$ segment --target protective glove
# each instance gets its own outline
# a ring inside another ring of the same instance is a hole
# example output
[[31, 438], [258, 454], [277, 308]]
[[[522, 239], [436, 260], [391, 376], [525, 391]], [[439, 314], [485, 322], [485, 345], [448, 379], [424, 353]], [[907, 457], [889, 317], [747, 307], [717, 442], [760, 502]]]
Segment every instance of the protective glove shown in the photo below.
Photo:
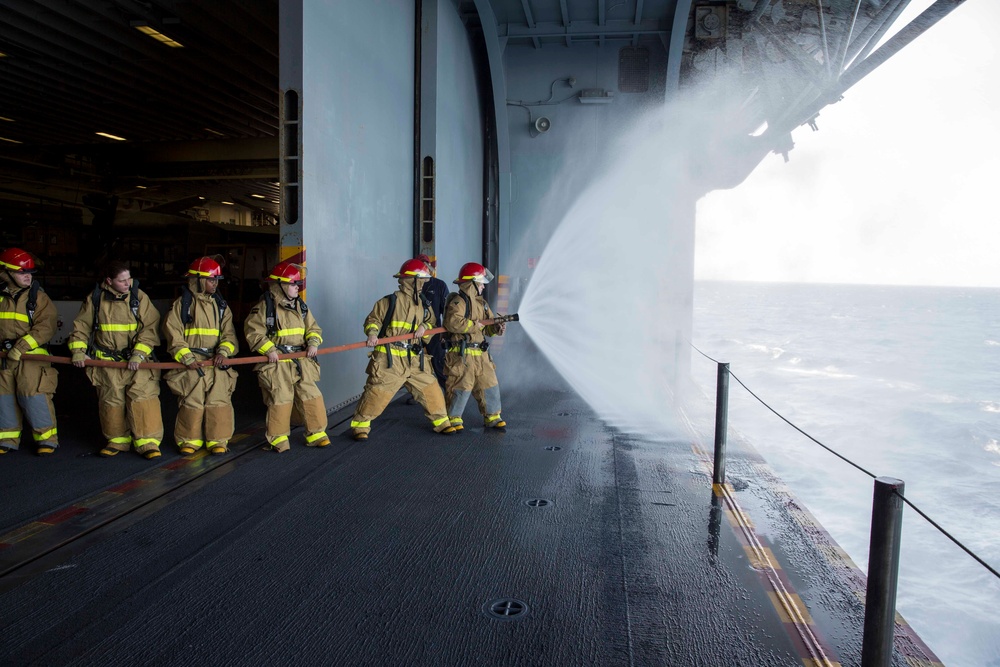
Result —
[[22, 352], [19, 348], [15, 346], [8, 350], [7, 355], [7, 359], [13, 362], [17, 362], [21, 358]]

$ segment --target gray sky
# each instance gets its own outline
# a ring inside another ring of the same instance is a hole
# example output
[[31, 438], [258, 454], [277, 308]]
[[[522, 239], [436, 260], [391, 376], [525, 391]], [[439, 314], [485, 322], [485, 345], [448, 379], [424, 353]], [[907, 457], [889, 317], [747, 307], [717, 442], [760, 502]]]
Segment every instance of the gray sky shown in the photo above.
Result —
[[[1000, 286], [1000, 214], [995, 203], [1000, 191], [1000, 48], [994, 34], [1000, 22], [1000, 1], [969, 0], [846, 93], [843, 100], [820, 112], [818, 133], [804, 126], [792, 134], [796, 145], [786, 165], [780, 156], [769, 155], [742, 185], [732, 190], [712, 192], [698, 204], [696, 275], [698, 279], [929, 285]], [[931, 0], [914, 0], [902, 19], [908, 20], [931, 4]]]

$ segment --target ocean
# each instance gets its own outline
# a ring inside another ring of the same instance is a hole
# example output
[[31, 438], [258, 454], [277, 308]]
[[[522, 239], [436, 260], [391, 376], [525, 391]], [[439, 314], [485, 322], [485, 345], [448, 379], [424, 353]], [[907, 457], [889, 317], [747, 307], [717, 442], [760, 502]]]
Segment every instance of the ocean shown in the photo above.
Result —
[[[906, 497], [994, 568], [1000, 570], [1000, 289], [949, 287], [878, 286], [720, 282], [699, 282], [695, 288], [693, 344], [718, 361], [730, 363], [730, 371], [770, 406], [813, 437], [871, 472], [904, 480]], [[1000, 604], [1000, 581], [908, 507], [904, 508], [897, 610], [949, 667], [1000, 667], [1000, 622], [991, 614]], [[862, 570], [866, 570], [873, 484], [871, 478], [817, 446], [772, 414], [735, 381], [730, 382], [729, 426], [747, 438]], [[714, 400], [716, 365], [692, 350], [692, 373], [697, 384]]]

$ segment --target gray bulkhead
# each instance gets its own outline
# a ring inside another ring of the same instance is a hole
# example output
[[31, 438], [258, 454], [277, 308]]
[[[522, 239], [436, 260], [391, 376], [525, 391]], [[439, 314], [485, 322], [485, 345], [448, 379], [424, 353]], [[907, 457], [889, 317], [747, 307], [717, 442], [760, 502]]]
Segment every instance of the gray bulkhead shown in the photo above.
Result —
[[[509, 42], [490, 2], [460, 3], [453, 0], [346, 2], [312, 0], [280, 3], [283, 182], [298, 192], [283, 195], [281, 257], [303, 257], [308, 268], [307, 301], [323, 327], [327, 345], [362, 340], [362, 320], [373, 302], [396, 286], [392, 275], [402, 261], [427, 245], [415, 232], [415, 185], [428, 157], [433, 158], [433, 253], [438, 259], [439, 277], [448, 281], [465, 261], [487, 261], [496, 274], [510, 277], [512, 311], [548, 238], [578, 189], [601, 171], [574, 169], [579, 164], [600, 165], [622, 129], [652, 105], [662, 104], [666, 94], [666, 49], [658, 35], [642, 41], [650, 53], [651, 85], [639, 93], [618, 92], [621, 41], [587, 40], [542, 48]], [[682, 330], [689, 332], [693, 245], [694, 197], [685, 222], [672, 225], [677, 241], [666, 249]], [[327, 356], [322, 386], [329, 407], [348, 402], [361, 392], [367, 358], [362, 351]], [[602, 89], [616, 96], [612, 104], [581, 104], [575, 97], [581, 89]], [[548, 118], [552, 127], [540, 134], [533, 123], [540, 115]], [[421, 20], [419, 68], [415, 25]], [[418, 96], [420, 111], [418, 128], [413, 107]], [[473, 5], [479, 23], [467, 21]], [[527, 105], [566, 98], [558, 104]], [[487, 147], [491, 131], [498, 137]]]
[[[299, 221], [282, 220], [282, 257], [294, 256], [306, 248], [308, 302], [323, 328], [326, 346], [364, 339], [362, 323], [375, 300], [397, 288], [393, 275], [403, 261], [414, 255], [415, 123], [415, 5], [408, 0], [373, 2], [314, 1], [280, 3], [281, 34], [280, 87], [285, 100], [290, 90], [298, 96], [300, 151], [293, 170], [298, 174]], [[463, 262], [482, 259], [483, 143], [482, 119], [470, 40], [453, 1], [438, 2], [431, 30], [422, 31], [422, 51], [435, 66], [420, 77], [422, 100], [420, 151], [435, 160], [434, 234], [441, 278], [450, 281]], [[362, 351], [353, 351], [324, 358], [322, 388], [329, 407], [357, 398], [364, 384], [367, 359]], [[294, 147], [282, 146], [283, 161], [295, 153]]]

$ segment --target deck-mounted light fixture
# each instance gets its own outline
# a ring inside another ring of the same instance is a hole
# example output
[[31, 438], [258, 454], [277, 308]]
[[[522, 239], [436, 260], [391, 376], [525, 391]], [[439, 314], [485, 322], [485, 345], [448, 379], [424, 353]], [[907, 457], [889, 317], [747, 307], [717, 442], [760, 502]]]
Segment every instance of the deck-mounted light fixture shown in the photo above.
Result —
[[173, 48], [183, 48], [183, 45], [169, 37], [161, 33], [152, 27], [145, 20], [134, 20], [130, 22], [130, 26], [166, 45]]

